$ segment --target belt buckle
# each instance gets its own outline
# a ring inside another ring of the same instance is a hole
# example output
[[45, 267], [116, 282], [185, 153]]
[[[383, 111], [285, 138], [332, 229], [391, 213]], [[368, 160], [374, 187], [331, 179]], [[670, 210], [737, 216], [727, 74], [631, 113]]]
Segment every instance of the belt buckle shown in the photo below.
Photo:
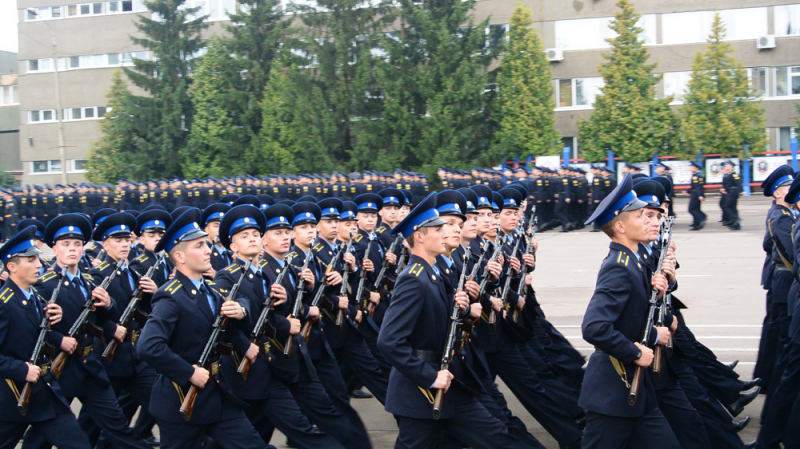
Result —
[[85, 358], [89, 356], [92, 351], [93, 347], [92, 346], [88, 346], [84, 348], [83, 353], [83, 357]]
[[134, 345], [136, 344], [140, 335], [141, 331], [135, 330], [134, 329], [131, 333], [131, 344]]
[[219, 370], [219, 361], [218, 361], [211, 363], [211, 373], [214, 377], [215, 376], [218, 374]]
[[263, 346], [265, 355], [266, 354], [270, 352], [270, 350], [271, 346], [269, 341], [266, 341]]
[[50, 369], [50, 363], [46, 363], [39, 366], [40, 368], [40, 377], [44, 377], [45, 376], [49, 373]]

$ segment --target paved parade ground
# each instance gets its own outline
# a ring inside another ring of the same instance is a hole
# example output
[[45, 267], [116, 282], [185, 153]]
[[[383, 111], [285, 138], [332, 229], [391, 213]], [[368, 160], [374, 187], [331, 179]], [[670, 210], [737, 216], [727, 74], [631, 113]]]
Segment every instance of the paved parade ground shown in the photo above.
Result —
[[[713, 350], [723, 363], [740, 360], [736, 370], [744, 380], [749, 380], [756, 360], [761, 325], [765, 312], [765, 292], [759, 285], [764, 253], [761, 247], [764, 230], [765, 214], [771, 202], [759, 194], [749, 198], [742, 198], [739, 203], [742, 231], [730, 231], [719, 224], [718, 197], [709, 197], [703, 208], [709, 216], [706, 228], [696, 233], [688, 230], [691, 218], [686, 211], [688, 199], [678, 199], [675, 210], [678, 216], [674, 239], [677, 244], [679, 290], [674, 295], [690, 307], [684, 313], [687, 323], [699, 340]], [[535, 282], [537, 297], [549, 319], [583, 353], [587, 355], [593, 350], [580, 336], [580, 322], [594, 288], [597, 271], [607, 251], [609, 240], [603, 233], [590, 233], [587, 229], [562, 234], [556, 230], [538, 234], [539, 244]], [[353, 404], [365, 423], [375, 448], [392, 448], [398, 431], [393, 417], [374, 399], [354, 399]], [[501, 382], [500, 389], [506, 395], [511, 411], [526, 423], [530, 431], [548, 448], [558, 448], [557, 444], [525, 410]], [[759, 416], [763, 400], [763, 395], [748, 406], [737, 420], [749, 415], [753, 422], [740, 434], [745, 443], [755, 439], [760, 425]], [[285, 437], [276, 432], [271, 444], [284, 448]], [[80, 406], [77, 401], [72, 406], [77, 411]]]

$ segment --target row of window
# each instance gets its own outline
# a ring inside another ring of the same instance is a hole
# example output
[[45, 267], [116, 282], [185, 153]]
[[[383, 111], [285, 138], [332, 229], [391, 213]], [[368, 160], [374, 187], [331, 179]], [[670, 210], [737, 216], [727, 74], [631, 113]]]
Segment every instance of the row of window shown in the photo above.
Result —
[[[35, 161], [31, 161], [31, 174], [37, 174], [62, 173], [62, 165], [60, 160], [39, 160]], [[86, 172], [87, 160], [85, 159], [72, 159], [67, 161], [68, 169], [69, 172]]]
[[93, 16], [133, 12], [146, 11], [144, 4], [144, 0], [116, 0], [112, 1], [87, 3], [35, 8], [30, 8], [26, 10], [25, 17], [26, 21], [48, 20], [77, 17]]
[[[135, 52], [115, 53], [91, 55], [86, 55], [63, 57], [57, 58], [58, 70], [61, 71], [77, 69], [131, 66], [134, 58], [139, 59], [149, 59], [149, 51], [137, 51]], [[53, 58], [36, 59], [28, 60], [27, 69], [27, 73], [46, 72], [53, 71]]]
[[[742, 40], [755, 39], [768, 34], [768, 7], [735, 9], [716, 11], [701, 11], [661, 14], [661, 42], [657, 40], [658, 33], [656, 15], [652, 14], [642, 15], [637, 25], [643, 30], [640, 36], [645, 44], [666, 44], [673, 45], [705, 42], [710, 34], [715, 14], [719, 13], [726, 27], [726, 40]], [[566, 50], [581, 50], [607, 48], [610, 44], [605, 40], [616, 37], [616, 33], [609, 28], [611, 17], [555, 21], [555, 37], [556, 47]], [[793, 36], [800, 35], [800, 4], [773, 6], [774, 22], [774, 34], [778, 36]]]
[[16, 105], [19, 103], [16, 95], [17, 85], [11, 85], [9, 86], [0, 86], [0, 106]]
[[[62, 110], [62, 121], [96, 120], [104, 118], [105, 113], [112, 109], [104, 106], [92, 106], [86, 107], [67, 108]], [[34, 110], [28, 111], [28, 123], [45, 123], [56, 122], [58, 119], [55, 109], [47, 109], [43, 110]]]

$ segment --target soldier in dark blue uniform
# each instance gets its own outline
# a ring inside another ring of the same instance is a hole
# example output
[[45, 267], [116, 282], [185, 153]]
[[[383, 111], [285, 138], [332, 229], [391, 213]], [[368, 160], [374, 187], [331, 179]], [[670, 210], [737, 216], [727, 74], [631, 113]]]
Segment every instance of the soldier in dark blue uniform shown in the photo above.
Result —
[[[55, 300], [63, 309], [63, 320], [51, 328], [51, 336], [57, 343], [58, 347], [69, 355], [59, 380], [62, 391], [69, 402], [74, 398], [79, 399], [82, 405], [81, 414], [87, 413], [93, 423], [103, 431], [107, 439], [114, 447], [145, 448], [150, 447], [136, 436], [121, 408], [98, 354], [92, 351], [93, 337], [86, 329], [77, 339], [69, 336], [68, 332], [84, 308], [90, 296], [95, 298], [96, 312], [90, 315], [90, 326], [101, 324], [108, 316], [107, 310], [112, 304], [107, 292], [100, 288], [92, 289], [93, 280], [89, 275], [80, 272], [78, 265], [82, 255], [84, 242], [91, 236], [91, 223], [81, 214], [65, 214], [52, 219], [45, 232], [45, 239], [56, 255], [54, 268], [39, 278], [36, 285], [37, 291], [44, 297], [51, 298], [59, 283], [63, 283]], [[46, 447], [43, 435], [36, 432], [28, 432], [25, 442], [26, 447]], [[93, 429], [84, 429], [90, 433]]]
[[232, 262], [230, 251], [221, 244], [218, 235], [220, 223], [226, 213], [231, 209], [230, 205], [223, 202], [212, 204], [205, 208], [202, 214], [200, 223], [207, 235], [207, 243], [212, 252], [211, 255], [211, 263], [214, 274], [219, 271], [229, 266]]
[[688, 212], [692, 215], [693, 221], [689, 230], [694, 231], [702, 229], [705, 225], [708, 216], [701, 210], [701, 202], [705, 200], [704, 186], [705, 180], [702, 171], [702, 166], [695, 162], [691, 162], [690, 169], [692, 173], [690, 188], [690, 199], [688, 208]]
[[[653, 358], [652, 346], [659, 343], [666, 344], [669, 336], [669, 328], [648, 329], [646, 345], [638, 343], [647, 321], [649, 290], [656, 287], [661, 297], [667, 290], [667, 279], [661, 274], [653, 275], [652, 283], [638, 253], [639, 244], [648, 242], [648, 220], [642, 210], [645, 205], [632, 190], [631, 176], [627, 176], [598, 207], [586, 223], [600, 222], [601, 228], [612, 240], [609, 252], [598, 274], [597, 286], [585, 314], [582, 326], [583, 338], [597, 349], [589, 359], [579, 403], [588, 413], [587, 426], [585, 430], [583, 448], [651, 447], [664, 448], [680, 447], [678, 442], [667, 421], [659, 409], [650, 373], [645, 369], [651, 365]], [[637, 367], [643, 370], [638, 397], [634, 405], [628, 405], [629, 387]]]
[[735, 171], [735, 165], [731, 160], [726, 160], [722, 165], [723, 178], [721, 192], [720, 206], [722, 210], [722, 224], [732, 230], [740, 230], [740, 218], [738, 212], [737, 205], [738, 199], [742, 192], [741, 178]]
[[[217, 315], [221, 314], [230, 319], [231, 332], [225, 332], [224, 341], [241, 354], [247, 353], [251, 345], [241, 332], [235, 330], [236, 323], [244, 319], [247, 313], [245, 308], [236, 301], [223, 301], [223, 296], [210, 284], [203, 280], [203, 273], [209, 270], [210, 250], [204, 241], [205, 235], [198, 223], [201, 212], [193, 207], [173, 222], [156, 248], [156, 252], [163, 250], [169, 254], [177, 269], [175, 278], [158, 290], [153, 299], [153, 308], [137, 347], [138, 355], [159, 373], [153, 392], [150, 411], [159, 423], [163, 448], [188, 448], [199, 447], [204, 437], [209, 436], [224, 447], [263, 448], [267, 446], [247, 419], [241, 408], [247, 405], [234, 397], [227, 381], [218, 375], [219, 357], [216, 353], [206, 368], [196, 365], [210, 335]], [[192, 414], [188, 422], [178, 413], [191, 385], [196, 386], [199, 390]]]
[[[35, 226], [36, 230], [34, 240], [38, 250], [42, 250], [44, 243], [45, 224], [38, 220], [34, 219], [23, 219], [18, 223], [19, 229], [23, 229], [29, 226]], [[40, 276], [44, 274], [50, 266], [48, 262], [40, 258], [41, 267], [39, 271]]]
[[[46, 313], [50, 318], [50, 325], [57, 325], [62, 317], [62, 308], [57, 304], [45, 304], [44, 300], [32, 287], [38, 276], [40, 250], [36, 249], [33, 239], [35, 228], [29, 227], [22, 230], [0, 248], [0, 257], [9, 276], [0, 292], [0, 376], [7, 381], [0, 389], [0, 448], [14, 448], [28, 427], [32, 426], [34, 432], [42, 434], [49, 443], [64, 448], [90, 448], [89, 441], [81, 430], [65, 399], [55, 378], [47, 369], [29, 362], [40, 331], [41, 319]], [[17, 402], [26, 382], [32, 383], [32, 390], [27, 412], [24, 416], [16, 409]], [[48, 342], [54, 346], [60, 343], [48, 334]]]
[[[398, 424], [399, 432], [395, 447], [435, 447], [445, 432], [455, 435], [472, 447], [520, 447], [520, 441], [509, 434], [505, 425], [487, 411], [463, 385], [480, 384], [468, 372], [456, 382], [451, 371], [439, 369], [452, 308], [456, 302], [462, 314], [468, 311], [469, 297], [464, 291], [457, 293], [453, 299], [447, 297], [444, 281], [436, 265], [436, 258], [444, 252], [443, 238], [447, 237], [441, 227], [446, 223], [437, 215], [435, 195], [431, 194], [392, 231], [407, 236], [412, 252], [408, 266], [398, 277], [394, 297], [387, 313], [378, 344], [392, 366], [385, 410], [393, 413]], [[438, 389], [445, 390], [440, 419], [433, 419], [432, 406]], [[459, 358], [454, 358], [453, 371], [458, 372]]]
[[377, 193], [383, 201], [382, 206], [378, 213], [381, 219], [375, 231], [383, 246], [388, 249], [394, 240], [391, 234], [391, 229], [399, 222], [398, 215], [399, 210], [405, 203], [405, 197], [398, 189], [390, 188], [386, 188]]

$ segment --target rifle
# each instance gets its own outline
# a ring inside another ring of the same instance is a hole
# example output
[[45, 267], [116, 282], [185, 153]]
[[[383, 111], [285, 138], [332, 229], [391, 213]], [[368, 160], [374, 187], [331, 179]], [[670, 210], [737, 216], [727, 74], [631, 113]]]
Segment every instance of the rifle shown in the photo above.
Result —
[[408, 249], [404, 244], [399, 256], [397, 266], [395, 272], [396, 276], [400, 274], [406, 265], [409, 257], [408, 253]]
[[[667, 242], [667, 246], [663, 246], [663, 242], [667, 238], [671, 240], [671, 229], [674, 221], [674, 217], [668, 217], [663, 221], [661, 234], [662, 238], [662, 253], [668, 253], [669, 247]], [[653, 373], [654, 380], [658, 381], [660, 377], [662, 362], [663, 351], [661, 346], [657, 345], [654, 350]], [[655, 325], [659, 327], [663, 327], [666, 318], [668, 294], [665, 294], [665, 297], [663, 298], [656, 314]], [[670, 337], [667, 343], [668, 349], [671, 350], [672, 344], [672, 337], [670, 333]], [[670, 237], [666, 237], [666, 233], [670, 235]]]
[[[362, 267], [362, 269], [356, 295], [356, 300], [360, 305], [363, 314], [369, 313], [369, 298], [363, 299], [362, 303], [362, 298], [364, 294], [365, 287], [365, 283], [367, 278], [367, 270]], [[374, 241], [374, 237], [370, 236], [368, 245], [365, 252], [365, 259], [369, 258], [370, 251]]]
[[[305, 279], [301, 278], [297, 286], [297, 296], [290, 316], [293, 318], [297, 318], [299, 316], [301, 308], [303, 304], [302, 301], [305, 291]], [[288, 357], [290, 355], [294, 337], [290, 335], [287, 340], [284, 346], [284, 356]], [[300, 270], [301, 272], [307, 268], [310, 260], [314, 257], [310, 249], [309, 248], [309, 253], [306, 258], [302, 267]]]
[[[495, 248], [493, 253], [488, 262], [496, 261], [502, 251], [502, 247], [505, 242], [506, 236], [502, 234], [498, 239], [495, 245]], [[489, 270], [484, 270], [483, 276], [480, 284], [479, 295], [484, 292], [488, 283], [489, 275]], [[488, 323], [494, 328], [496, 321], [496, 314], [493, 308], [491, 308]]]
[[[448, 334], [445, 343], [444, 349], [440, 366], [440, 370], [448, 370], [452, 355], [461, 323], [460, 314], [460, 307], [454, 302], [450, 317]], [[441, 409], [444, 393], [444, 389], [438, 389], [435, 398], [433, 405], [433, 417], [438, 420], [440, 417]], [[456, 293], [464, 291], [464, 286], [466, 279], [466, 269], [463, 269], [457, 286]], [[466, 267], [470, 253], [465, 251], [463, 258], [463, 266]]]
[[[538, 217], [534, 217], [532, 226], [528, 230], [528, 235], [525, 236], [527, 244], [525, 254], [534, 254], [533, 240], [535, 237], [536, 227], [538, 223]], [[528, 266], [524, 263], [522, 264], [521, 279], [517, 291], [518, 296], [522, 297], [524, 293], [526, 284], [525, 283], [525, 279], [528, 273]], [[519, 311], [515, 310], [513, 314], [513, 321], [518, 323], [519, 315]]]
[[[508, 297], [510, 289], [513, 272], [511, 264], [510, 263], [506, 273], [506, 278], [503, 287], [501, 291], [501, 298], [503, 305], [504, 310], [508, 303]], [[519, 249], [520, 244], [522, 240], [522, 237], [518, 237], [516, 241], [512, 250], [509, 257], [515, 257]], [[519, 284], [524, 284], [524, 277], [522, 277]], [[522, 275], [522, 267], [520, 271]], [[516, 313], [516, 307], [515, 310]]]
[[[101, 332], [99, 328], [88, 323], [89, 315], [94, 309], [95, 300], [89, 291], [89, 297], [84, 305], [80, 315], [73, 324], [69, 331], [67, 336], [74, 338], [83, 331], [84, 327], [89, 324], [93, 332], [97, 333]], [[52, 364], [51, 371], [58, 380], [65, 365], [68, 354], [62, 351], [56, 357]], [[99, 287], [107, 290], [111, 283], [126, 263], [128, 259], [122, 258], [115, 265], [113, 270], [103, 281]]]
[[106, 251], [103, 247], [98, 253], [97, 257], [93, 258], [92, 261], [97, 260], [101, 262], [104, 260], [106, 253]]
[[[643, 336], [641, 342], [642, 345], [647, 345], [650, 331], [654, 323], [654, 317], [657, 301], [658, 292], [654, 287], [651, 291], [651, 296], [649, 300], [649, 307], [646, 325], [643, 332]], [[629, 405], [633, 406], [637, 400], [640, 387], [643, 369], [637, 365], [634, 374], [630, 387], [628, 401]], [[662, 234], [662, 250], [657, 265], [655, 274], [661, 273], [662, 265], [668, 251], [671, 238], [671, 232]], [[660, 356], [659, 361], [660, 364]]]
[[[212, 332], [196, 365], [204, 369], [215, 351], [216, 353], [220, 344], [221, 335], [227, 324], [229, 318], [223, 315], [220, 307], [219, 311], [212, 326]], [[186, 421], [190, 420], [195, 406], [198, 394], [198, 387], [192, 384], [189, 389], [182, 403], [179, 411], [181, 415]], [[234, 300], [248, 272], [252, 263], [252, 256], [246, 263], [236, 284], [231, 288], [229, 296], [225, 298], [225, 302]]]
[[[29, 360], [29, 364], [36, 366], [45, 344], [45, 338], [50, 329], [49, 322], [49, 317], [44, 313], [39, 327], [40, 331], [32, 354]], [[17, 405], [17, 409], [21, 415], [25, 416], [27, 413], [33, 386], [32, 382], [26, 382], [20, 394]], [[58, 275], [57, 284], [47, 304], [49, 305], [55, 303], [61, 288], [64, 275], [67, 268], [64, 266]], [[36, 307], [36, 301], [33, 306]]]
[[[383, 280], [386, 274], [386, 271], [389, 264], [387, 259], [383, 259], [381, 268], [374, 284], [374, 291], [380, 291]], [[397, 237], [395, 239], [390, 246], [387, 252], [391, 252], [394, 253], [398, 244], [403, 238], [402, 233], [398, 233]], [[374, 316], [374, 312], [376, 305], [372, 303], [368, 303], [368, 311], [370, 316]]]
[[[343, 279], [341, 288], [338, 296], [347, 296], [348, 280], [350, 272], [346, 265], [343, 271]], [[353, 238], [355, 233], [354, 229], [350, 229], [350, 239], [347, 245], [342, 254], [342, 261], [345, 253], [349, 253], [351, 250], [353, 242]], [[335, 325], [341, 329], [343, 325], [343, 321], [344, 317], [342, 309], [338, 309], [336, 318]]]
[[[480, 268], [487, 253], [489, 248], [490, 242], [486, 240], [481, 247], [481, 253], [477, 262], [473, 266], [468, 278], [469, 279], [477, 280], [477, 273]], [[467, 339], [472, 330], [472, 323], [466, 323], [462, 326], [464, 329], [464, 340]], [[465, 252], [472, 256], [471, 250], [468, 247]], [[466, 264], [463, 268], [463, 270], [466, 270]], [[480, 300], [480, 293], [479, 298]]]
[[[251, 343], [256, 344], [259, 338], [264, 332], [268, 317], [272, 309], [272, 303], [274, 302], [274, 298], [270, 292], [267, 296], [258, 319], [251, 333], [250, 338]], [[237, 369], [237, 371], [243, 383], [246, 379], [249, 371], [250, 362], [247, 357], [243, 357]], [[277, 277], [273, 285], [277, 284], [279, 285], [289, 269], [289, 263], [285, 263], [283, 268]]]
[[[132, 294], [127, 306], [120, 318], [119, 325], [127, 329], [135, 316], [143, 325], [147, 318], [147, 315], [139, 309], [139, 305], [143, 297], [144, 293], [142, 289], [141, 282]], [[116, 351], [119, 345], [119, 341], [113, 338], [105, 348], [101, 356], [108, 365], [112, 362]], [[155, 264], [149, 268], [143, 277], [151, 278], [164, 261], [165, 257], [163, 254], [157, 260]], [[131, 334], [130, 328], [127, 334]]]
[[[311, 303], [312, 308], [318, 305], [327, 286], [325, 282], [327, 279], [327, 274], [333, 271], [342, 256], [342, 246], [339, 244], [339, 250], [325, 270], [325, 276], [326, 278], [323, 284], [319, 286]], [[306, 342], [308, 341], [310, 334], [312, 323], [309, 319], [302, 327], [301, 334]]]

